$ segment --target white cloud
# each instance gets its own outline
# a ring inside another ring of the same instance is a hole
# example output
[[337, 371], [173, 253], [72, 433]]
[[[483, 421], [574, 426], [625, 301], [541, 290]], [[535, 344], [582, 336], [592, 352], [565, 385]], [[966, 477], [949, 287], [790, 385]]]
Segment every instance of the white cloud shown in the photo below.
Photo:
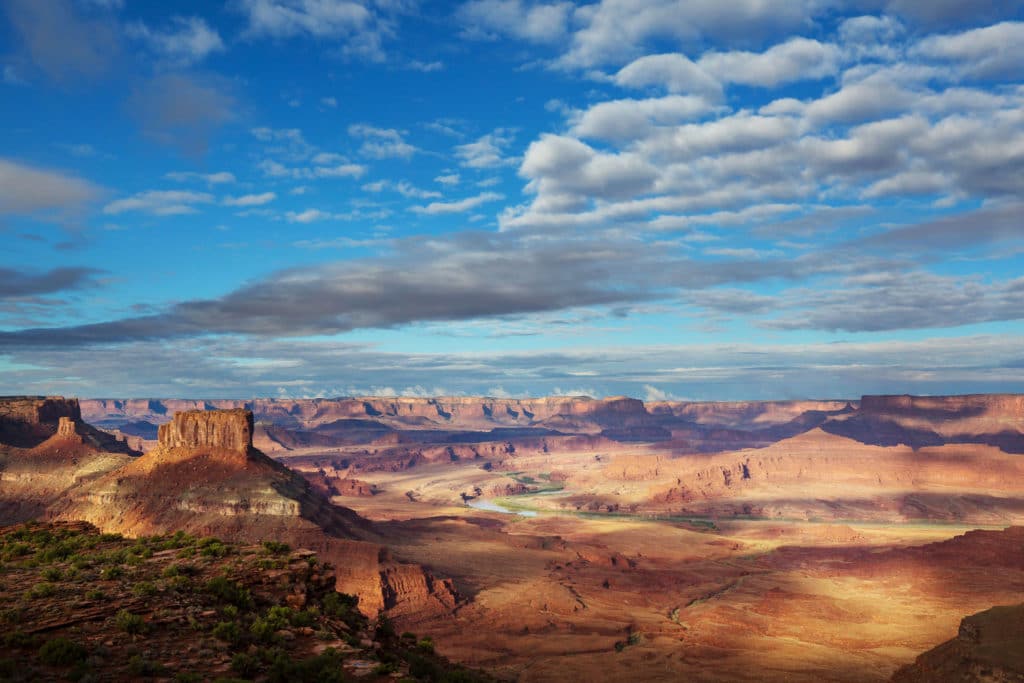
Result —
[[698, 65], [720, 81], [769, 88], [795, 81], [820, 79], [837, 73], [841, 52], [836, 46], [805, 38], [797, 37], [775, 46], [762, 53], [739, 51], [707, 53], [700, 58]]
[[469, 210], [488, 202], [504, 199], [504, 195], [492, 192], [484, 192], [479, 195], [452, 202], [433, 202], [425, 206], [414, 206], [411, 210], [416, 213], [431, 215], [461, 213]]
[[676, 125], [682, 122], [695, 119], [714, 110], [715, 106], [703, 97], [674, 95], [665, 97], [641, 100], [627, 99], [601, 102], [584, 111], [572, 115], [572, 133], [581, 137], [617, 141], [626, 141], [647, 137], [654, 127]]
[[256, 165], [267, 176], [280, 178], [287, 177], [304, 180], [339, 178], [358, 178], [365, 174], [367, 169], [364, 165], [352, 163], [343, 163], [331, 165], [299, 167], [289, 167], [274, 160], [266, 159]]
[[425, 199], [438, 198], [442, 196], [439, 192], [420, 189], [414, 186], [410, 182], [404, 180], [397, 182], [386, 180], [382, 180], [365, 184], [361, 187], [365, 191], [377, 193], [386, 190], [392, 190], [407, 198]]
[[487, 39], [501, 35], [538, 43], [550, 43], [562, 39], [566, 33], [568, 21], [573, 11], [573, 4], [569, 2], [536, 3], [519, 0], [472, 0], [462, 5], [456, 12], [456, 17], [464, 27], [463, 36], [473, 39]]
[[81, 206], [98, 198], [101, 192], [99, 187], [83, 179], [59, 171], [29, 166], [0, 158], [0, 215], [28, 214], [40, 211], [59, 210], [63, 211]]
[[1024, 22], [1004, 22], [998, 24], [951, 35], [932, 36], [923, 40], [912, 49], [912, 53], [932, 59], [943, 60], [954, 63], [962, 76], [970, 78], [997, 78], [1005, 76], [1015, 80], [1019, 78], [1024, 60]]
[[174, 17], [168, 30], [153, 30], [141, 22], [135, 22], [126, 26], [126, 33], [131, 37], [146, 43], [149, 48], [161, 58], [176, 65], [187, 66], [200, 62], [212, 53], [225, 51], [225, 46], [217, 31], [209, 26], [201, 17]]
[[424, 73], [428, 73], [440, 71], [444, 69], [444, 63], [440, 61], [425, 62], [418, 60], [413, 60], [407, 65], [410, 69]]
[[334, 214], [317, 209], [310, 208], [300, 212], [287, 212], [286, 217], [289, 222], [306, 223], [332, 218]]
[[733, 0], [729, 3], [718, 0], [650, 0], [640, 3], [629, 0], [602, 0], [577, 11], [573, 19], [580, 27], [572, 36], [569, 48], [557, 61], [558, 65], [568, 68], [585, 69], [608, 64], [622, 64], [640, 55], [653, 44], [666, 42], [694, 46], [705, 40], [735, 43], [756, 43], [783, 35], [788, 31], [805, 26], [810, 19], [828, 8], [829, 3], [823, 3], [818, 0]]
[[214, 201], [213, 196], [208, 193], [185, 191], [163, 191], [151, 190], [138, 193], [130, 197], [116, 200], [109, 203], [102, 209], [105, 214], [114, 215], [131, 211], [137, 211], [160, 216], [188, 214], [197, 212], [196, 204], [208, 204]]
[[193, 180], [197, 180], [205, 182], [211, 185], [232, 183], [236, 183], [236, 177], [231, 172], [218, 172], [205, 174], [197, 172], [169, 172], [163, 177], [179, 182], [187, 182]]
[[459, 184], [460, 180], [460, 175], [456, 173], [452, 174], [448, 174], [440, 175], [434, 178], [435, 182], [448, 186], [454, 186]]
[[[388, 20], [362, 3], [351, 0], [239, 0], [236, 6], [247, 16], [248, 22], [245, 35], [249, 37], [291, 38], [304, 37], [341, 40], [341, 53], [376, 61], [383, 60], [385, 56], [382, 47], [383, 40], [394, 32]], [[378, 7], [389, 4], [377, 2]]]
[[403, 139], [403, 132], [395, 129], [385, 129], [365, 124], [353, 124], [348, 127], [349, 136], [363, 138], [364, 141], [360, 148], [360, 153], [365, 156], [377, 159], [396, 158], [407, 159], [420, 150]]
[[226, 197], [221, 201], [225, 206], [243, 207], [247, 207], [264, 205], [276, 199], [277, 195], [273, 192], [267, 192], [258, 194], [250, 194], [234, 197]]
[[676, 53], [642, 56], [621, 69], [614, 77], [614, 81], [621, 86], [635, 88], [660, 87], [671, 93], [699, 95], [716, 100], [721, 98], [722, 92], [721, 83], [684, 55]]
[[455, 153], [463, 166], [474, 168], [491, 168], [514, 164], [516, 159], [504, 157], [504, 150], [512, 141], [511, 135], [501, 128], [491, 133], [483, 136], [474, 142], [456, 146]]

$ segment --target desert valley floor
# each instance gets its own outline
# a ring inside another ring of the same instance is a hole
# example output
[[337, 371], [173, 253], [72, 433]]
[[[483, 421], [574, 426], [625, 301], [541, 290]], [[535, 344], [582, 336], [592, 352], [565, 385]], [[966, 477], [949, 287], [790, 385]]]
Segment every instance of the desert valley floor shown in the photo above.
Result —
[[645, 403], [632, 399], [336, 399], [232, 401], [15, 399], [0, 400], [0, 519], [5, 525], [31, 518], [88, 522], [128, 537], [179, 530], [241, 542], [275, 539], [316, 551], [335, 566], [339, 590], [357, 594], [368, 617], [383, 609], [400, 627], [432, 638], [440, 654], [505, 680], [882, 681], [951, 680], [965, 672], [1020, 676], [1021, 610], [966, 617], [996, 606], [1016, 606], [1024, 594], [1024, 526], [1024, 466], [1024, 395], [951, 397], [874, 396], [858, 400], [739, 403]]

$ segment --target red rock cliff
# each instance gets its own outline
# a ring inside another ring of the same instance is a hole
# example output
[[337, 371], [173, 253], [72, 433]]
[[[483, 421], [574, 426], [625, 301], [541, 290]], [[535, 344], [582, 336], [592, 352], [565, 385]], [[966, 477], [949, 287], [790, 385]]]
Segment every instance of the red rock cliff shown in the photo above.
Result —
[[159, 426], [158, 441], [160, 448], [179, 448], [196, 449], [213, 448], [229, 450], [245, 453], [252, 449], [252, 442], [254, 426], [253, 413], [247, 410], [236, 409], [210, 411], [196, 410], [176, 413], [171, 422]]
[[0, 443], [23, 447], [35, 446], [58, 432], [58, 426], [61, 419], [66, 418], [76, 421], [81, 421], [81, 414], [78, 400], [52, 396], [50, 397], [0, 397]]

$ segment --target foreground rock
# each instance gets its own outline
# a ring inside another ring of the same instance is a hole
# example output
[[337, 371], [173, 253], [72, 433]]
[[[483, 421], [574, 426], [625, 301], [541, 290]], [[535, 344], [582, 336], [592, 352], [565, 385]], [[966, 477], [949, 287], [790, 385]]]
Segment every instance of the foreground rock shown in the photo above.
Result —
[[253, 679], [275, 681], [342, 681], [357, 676], [389, 681], [391, 675], [436, 681], [452, 676], [463, 682], [489, 680], [481, 674], [454, 666], [434, 653], [431, 641], [398, 636], [383, 620], [375, 628], [356, 609], [356, 598], [337, 593], [331, 568], [307, 550], [293, 550], [284, 544], [236, 545], [182, 533], [128, 540], [80, 522], [0, 528], [0, 556], [4, 562], [0, 597], [3, 625], [0, 679], [14, 681], [55, 680], [178, 680]]
[[1024, 681], [1024, 604], [995, 607], [963, 619], [956, 637], [919, 656], [914, 664], [903, 667], [892, 678], [893, 683], [920, 683], [941, 681], [1010, 683]]

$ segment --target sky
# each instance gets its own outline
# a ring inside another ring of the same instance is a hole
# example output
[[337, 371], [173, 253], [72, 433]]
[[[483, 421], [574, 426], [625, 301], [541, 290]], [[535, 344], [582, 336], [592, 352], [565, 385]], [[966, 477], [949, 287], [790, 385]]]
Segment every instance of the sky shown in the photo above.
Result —
[[514, 0], [253, 0], [154, 2], [146, 0], [0, 0], [0, 393], [91, 397], [530, 396], [573, 394], [685, 400], [852, 398], [868, 393], [1024, 392], [1024, 2], [1015, 0], [600, 0], [589, 2]]

